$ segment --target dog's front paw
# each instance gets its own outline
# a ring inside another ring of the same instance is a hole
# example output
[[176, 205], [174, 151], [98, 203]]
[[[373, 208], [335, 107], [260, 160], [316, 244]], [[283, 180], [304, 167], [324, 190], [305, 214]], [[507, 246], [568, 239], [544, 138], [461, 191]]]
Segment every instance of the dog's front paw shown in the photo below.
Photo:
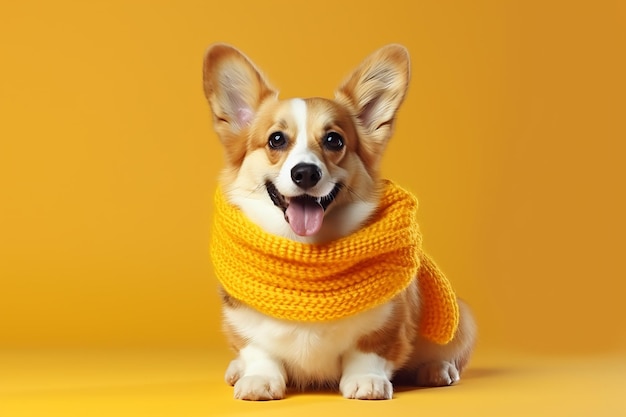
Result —
[[226, 371], [225, 376], [225, 380], [229, 385], [234, 386], [236, 382], [240, 379], [240, 377], [243, 372], [243, 365], [241, 360], [237, 358], [231, 361]]
[[384, 376], [376, 375], [356, 375], [343, 378], [340, 383], [340, 391], [345, 398], [354, 399], [383, 400], [391, 399], [393, 394], [393, 390], [391, 382]]
[[286, 385], [284, 379], [275, 377], [273, 378], [260, 375], [251, 375], [249, 376], [244, 376], [237, 380], [234, 386], [234, 396], [236, 399], [256, 401], [271, 400], [277, 400], [285, 397]]
[[442, 361], [440, 362], [433, 362], [424, 364], [419, 367], [417, 371], [417, 384], [420, 386], [426, 386], [435, 387], [452, 385], [460, 380], [459, 372], [454, 362]]

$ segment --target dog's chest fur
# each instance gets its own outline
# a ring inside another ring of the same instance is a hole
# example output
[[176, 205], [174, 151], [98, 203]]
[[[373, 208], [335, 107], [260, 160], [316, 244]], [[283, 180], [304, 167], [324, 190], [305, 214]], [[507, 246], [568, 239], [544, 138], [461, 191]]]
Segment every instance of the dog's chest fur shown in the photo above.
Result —
[[224, 317], [229, 327], [249, 343], [262, 348], [284, 363], [289, 374], [298, 379], [290, 381], [296, 385], [302, 384], [338, 382], [341, 375], [341, 359], [344, 354], [354, 349], [361, 338], [383, 327], [391, 316], [393, 307], [391, 302], [352, 317], [327, 323], [304, 323], [284, 321], [269, 317], [243, 305], [225, 308]]

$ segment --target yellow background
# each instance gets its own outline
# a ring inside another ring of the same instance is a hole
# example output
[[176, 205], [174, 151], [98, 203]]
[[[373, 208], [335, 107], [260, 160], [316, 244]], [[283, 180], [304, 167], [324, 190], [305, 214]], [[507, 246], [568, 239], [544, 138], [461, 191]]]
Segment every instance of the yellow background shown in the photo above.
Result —
[[[417, 193], [426, 248], [446, 272], [460, 295], [471, 303], [481, 326], [476, 365], [512, 367], [508, 357], [568, 358], [600, 361], [599, 368], [614, 370], [597, 379], [624, 382], [626, 335], [625, 197], [626, 83], [626, 7], [624, 2], [464, 1], [221, 1], [6, 1], [0, 7], [0, 346], [6, 354], [3, 364], [13, 379], [4, 383], [17, 416], [30, 379], [54, 385], [54, 366], [31, 366], [40, 373], [24, 374], [23, 364], [34, 362], [25, 352], [58, 352], [48, 361], [61, 369], [82, 368], [75, 355], [57, 353], [107, 350], [210, 352], [220, 358], [196, 374], [220, 378], [228, 357], [219, 328], [219, 306], [207, 253], [212, 197], [222, 153], [210, 124], [209, 110], [202, 93], [200, 64], [207, 45], [220, 40], [238, 46], [262, 68], [284, 97], [319, 95], [330, 96], [343, 77], [369, 53], [390, 41], [407, 45], [412, 57], [412, 82], [383, 166], [384, 174]], [[212, 379], [220, 397], [230, 396], [230, 389]], [[480, 385], [472, 385], [471, 370], [465, 386], [480, 393]], [[198, 410], [204, 406], [203, 391], [198, 388]], [[501, 362], [490, 362], [491, 352], [498, 352]], [[57, 398], [52, 393], [46, 406], [49, 411]], [[172, 370], [179, 361], [167, 355]], [[488, 375], [498, 385], [498, 373]]]

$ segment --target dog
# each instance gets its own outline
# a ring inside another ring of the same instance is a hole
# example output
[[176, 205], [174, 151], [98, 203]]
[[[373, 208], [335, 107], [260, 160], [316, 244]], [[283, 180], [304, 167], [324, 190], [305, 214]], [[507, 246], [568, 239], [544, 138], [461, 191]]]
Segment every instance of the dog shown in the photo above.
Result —
[[[405, 47], [395, 44], [385, 46], [368, 56], [338, 87], [334, 99], [314, 98], [279, 99], [277, 92], [251, 60], [236, 48], [225, 44], [214, 44], [206, 52], [203, 69], [204, 92], [211, 109], [214, 128], [225, 152], [225, 166], [218, 181], [225, 204], [241, 215], [220, 230], [227, 234], [234, 229], [256, 229], [276, 240], [259, 250], [270, 250], [286, 240], [306, 248], [326, 247], [360, 232], [380, 208], [386, 182], [380, 176], [379, 168], [382, 154], [393, 133], [397, 112], [405, 97], [410, 77], [409, 55]], [[246, 301], [246, 293], [256, 291], [254, 271], [263, 269], [264, 263], [250, 267], [255, 255], [247, 257], [228, 246], [224, 250], [224, 263], [233, 268], [249, 268], [240, 274], [249, 285], [236, 295], [222, 283], [220, 290], [223, 307], [223, 329], [237, 356], [226, 369], [225, 381], [234, 386], [234, 397], [243, 400], [273, 400], [285, 398], [288, 388], [303, 389], [313, 388], [338, 389], [345, 398], [380, 400], [393, 398], [392, 381], [420, 386], [446, 386], [456, 383], [468, 361], [475, 342], [476, 325], [468, 306], [460, 299], [457, 305], [458, 319], [450, 340], [445, 343], [434, 342], [420, 333], [420, 319], [425, 298], [420, 292], [419, 281], [438, 269], [429, 258], [420, 253], [419, 266], [402, 289], [383, 302], [331, 320], [275, 316]], [[279, 254], [269, 253], [279, 278], [281, 273]], [[260, 305], [279, 311], [281, 304], [270, 301]], [[328, 317], [333, 317], [333, 308], [343, 309], [344, 303], [329, 307]], [[371, 262], [362, 269], [374, 268], [377, 263]], [[298, 290], [287, 295], [299, 296]]]

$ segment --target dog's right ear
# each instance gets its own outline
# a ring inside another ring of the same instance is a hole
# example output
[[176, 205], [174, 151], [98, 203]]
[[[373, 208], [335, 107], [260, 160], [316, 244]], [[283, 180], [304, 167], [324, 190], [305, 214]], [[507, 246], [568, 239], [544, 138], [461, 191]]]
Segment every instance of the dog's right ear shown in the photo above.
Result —
[[230, 137], [238, 134], [250, 125], [259, 106], [265, 99], [277, 96], [277, 92], [270, 86], [257, 68], [247, 57], [234, 47], [224, 44], [215, 44], [209, 48], [205, 56], [203, 73], [204, 91], [212, 111], [215, 130], [223, 143]]
[[371, 161], [370, 166], [377, 164], [393, 132], [397, 112], [404, 99], [408, 86], [410, 75], [410, 61], [408, 52], [406, 48], [397, 44], [392, 44], [381, 48], [366, 58], [341, 85], [336, 92], [336, 99], [351, 110], [362, 136], [364, 157]]

